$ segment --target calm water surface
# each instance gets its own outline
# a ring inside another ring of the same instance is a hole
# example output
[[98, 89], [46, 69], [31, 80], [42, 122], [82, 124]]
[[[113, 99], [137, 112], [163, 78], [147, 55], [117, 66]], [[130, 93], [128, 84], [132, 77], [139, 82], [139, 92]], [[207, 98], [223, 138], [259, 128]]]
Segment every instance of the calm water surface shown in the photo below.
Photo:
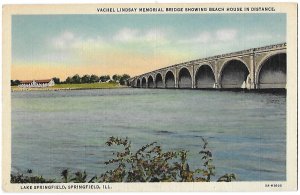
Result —
[[216, 178], [226, 173], [235, 173], [239, 181], [286, 180], [286, 163], [285, 159], [286, 151], [286, 96], [263, 93], [254, 93], [219, 91], [139, 89], [103, 89], [99, 90], [49, 91], [12, 92], [12, 172], [24, 172], [28, 169], [33, 169], [35, 174], [51, 177], [59, 178], [61, 170], [68, 167], [70, 171], [85, 170], [91, 175], [104, 173], [107, 168], [104, 162], [112, 157], [113, 150], [105, 145], [106, 140], [111, 136], [127, 137], [132, 140], [133, 147], [137, 147], [156, 141], [165, 149], [184, 149], [189, 150], [189, 162], [193, 168], [199, 167], [200, 157], [198, 153], [201, 149], [201, 143], [200, 135], [206, 138], [213, 153], [214, 163], [216, 167]]

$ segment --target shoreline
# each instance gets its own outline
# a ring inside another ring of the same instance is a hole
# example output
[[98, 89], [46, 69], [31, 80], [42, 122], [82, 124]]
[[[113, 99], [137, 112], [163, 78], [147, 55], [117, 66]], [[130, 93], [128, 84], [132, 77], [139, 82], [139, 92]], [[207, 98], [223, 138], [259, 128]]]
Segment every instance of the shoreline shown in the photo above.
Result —
[[[11, 87], [11, 92], [31, 91], [59, 91], [78, 90], [84, 90], [103, 89], [125, 89], [132, 88], [132, 87], [124, 85], [119, 85], [121, 86], [117, 86], [97, 87], [65, 87], [59, 88], [55, 87], [37, 88], [27, 88]], [[281, 94], [286, 94], [286, 89], [254, 89], [250, 90], [240, 89], [184, 89], [187, 90], [194, 90], [213, 91], [228, 91], [235, 92], [254, 93], [262, 93]], [[155, 89], [177, 90], [179, 88], [152, 88]], [[143, 89], [150, 89], [148, 88], [140, 88]]]
[[130, 88], [126, 86], [118, 86], [116, 87], [93, 87], [87, 88], [89, 87], [85, 87], [79, 88], [81, 87], [75, 88], [77, 87], [71, 88], [73, 87], [67, 88], [52, 88], [54, 87], [40, 88], [11, 88], [11, 92], [28, 91], [59, 91], [76, 90], [84, 90], [101, 89], [115, 89]]

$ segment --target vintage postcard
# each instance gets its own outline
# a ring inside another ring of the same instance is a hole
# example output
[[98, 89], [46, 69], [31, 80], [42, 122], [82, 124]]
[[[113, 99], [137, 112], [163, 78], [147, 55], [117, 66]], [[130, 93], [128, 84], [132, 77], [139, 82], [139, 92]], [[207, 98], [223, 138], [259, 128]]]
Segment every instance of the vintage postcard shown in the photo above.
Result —
[[2, 84], [3, 90], [3, 190], [11, 192], [115, 192], [140, 191], [297, 191], [297, 3], [160, 4], [149, 4], [95, 4], [53, 5], [3, 5], [3, 80]]

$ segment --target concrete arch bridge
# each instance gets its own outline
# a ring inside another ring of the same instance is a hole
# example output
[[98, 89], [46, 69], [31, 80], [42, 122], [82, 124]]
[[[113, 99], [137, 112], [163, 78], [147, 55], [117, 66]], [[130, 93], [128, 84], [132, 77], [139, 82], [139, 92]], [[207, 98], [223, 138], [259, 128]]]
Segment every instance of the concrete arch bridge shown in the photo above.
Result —
[[279, 44], [245, 50], [237, 52], [225, 54], [199, 59], [170, 66], [136, 76], [128, 80], [128, 85], [137, 88], [172, 88], [215, 89], [281, 89], [286, 89], [286, 72], [287, 66], [286, 43]]

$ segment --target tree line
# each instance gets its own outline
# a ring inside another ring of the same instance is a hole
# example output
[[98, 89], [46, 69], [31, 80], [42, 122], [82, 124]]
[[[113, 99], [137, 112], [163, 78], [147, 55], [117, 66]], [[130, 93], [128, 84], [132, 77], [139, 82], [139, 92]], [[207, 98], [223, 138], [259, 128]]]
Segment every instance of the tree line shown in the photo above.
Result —
[[[111, 78], [110, 75], [104, 75], [98, 76], [94, 74], [90, 75], [86, 74], [81, 77], [80, 76], [79, 74], [75, 74], [74, 76], [69, 76], [65, 81], [61, 81], [60, 78], [54, 77], [52, 78], [56, 85], [57, 84], [76, 84], [87, 83], [106, 82], [116, 82], [122, 84], [120, 85], [124, 85], [126, 84], [126, 80], [130, 78], [131, 77], [127, 74], [120, 75], [116, 74], [114, 74]], [[11, 80], [11, 86], [16, 86], [20, 84], [20, 80]]]

